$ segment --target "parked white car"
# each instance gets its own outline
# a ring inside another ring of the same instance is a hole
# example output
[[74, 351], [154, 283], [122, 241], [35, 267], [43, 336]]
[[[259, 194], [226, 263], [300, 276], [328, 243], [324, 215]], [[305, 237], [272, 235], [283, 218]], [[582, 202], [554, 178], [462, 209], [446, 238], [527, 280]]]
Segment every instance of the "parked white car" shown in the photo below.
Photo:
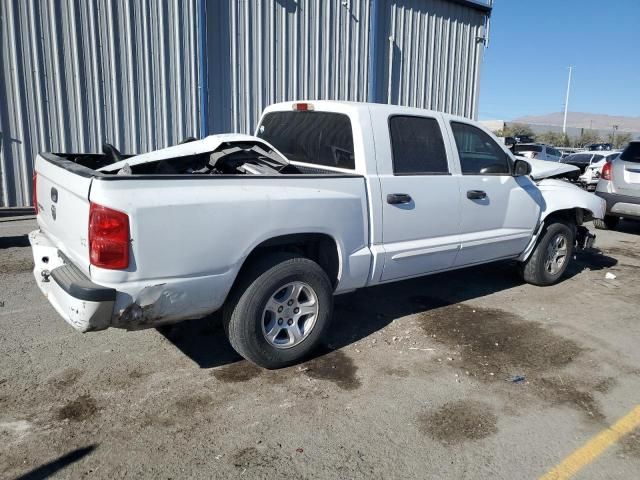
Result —
[[526, 144], [516, 144], [513, 148], [514, 154], [528, 158], [533, 159], [558, 162], [562, 157], [562, 153], [552, 146], [538, 143], [528, 143]]
[[585, 152], [588, 153], [594, 153], [588, 166], [584, 167], [584, 171], [578, 179], [578, 182], [588, 190], [595, 190], [601, 175], [602, 168], [607, 163], [609, 163], [619, 157], [621, 151], [614, 151], [612, 152]]
[[602, 168], [601, 174], [595, 193], [606, 201], [606, 216], [602, 219], [593, 220], [596, 228], [603, 229], [615, 228], [621, 218], [640, 220], [640, 141], [632, 141], [618, 157], [607, 163]]
[[110, 145], [103, 154], [40, 154], [36, 160], [35, 194], [39, 229], [31, 233], [36, 282], [58, 313], [80, 332], [114, 327], [138, 329], [202, 316], [223, 308], [225, 329], [232, 346], [247, 359], [270, 369], [292, 364], [307, 355], [326, 331], [331, 317], [333, 296], [360, 288], [505, 259], [518, 260], [524, 280], [537, 285], [551, 285], [562, 277], [576, 247], [592, 240], [582, 222], [604, 216], [604, 201], [566, 182], [530, 176], [531, 166], [523, 160], [515, 160], [490, 132], [469, 119], [424, 110], [388, 105], [318, 101], [275, 104], [264, 111], [255, 135], [218, 135], [136, 156], [122, 155]]

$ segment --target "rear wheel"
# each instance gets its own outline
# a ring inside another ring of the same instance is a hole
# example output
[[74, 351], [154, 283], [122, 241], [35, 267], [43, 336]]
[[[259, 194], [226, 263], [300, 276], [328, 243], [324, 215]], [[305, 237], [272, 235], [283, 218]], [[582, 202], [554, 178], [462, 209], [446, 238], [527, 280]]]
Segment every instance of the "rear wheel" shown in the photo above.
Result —
[[594, 219], [593, 221], [594, 225], [597, 229], [606, 230], [615, 228], [619, 222], [621, 218], [614, 216], [608, 215], [601, 219]]
[[547, 286], [556, 283], [564, 274], [572, 256], [575, 242], [575, 235], [573, 225], [568, 225], [561, 222], [556, 222], [547, 226], [543, 235], [528, 260], [523, 263], [521, 271], [524, 280], [528, 283], [540, 286]]
[[332, 310], [332, 286], [326, 273], [318, 264], [306, 258], [287, 253], [277, 253], [269, 256], [249, 266], [237, 283], [225, 307], [224, 314], [225, 329], [232, 347], [245, 358], [258, 365], [269, 369], [285, 367], [304, 359], [318, 343], [329, 324]]

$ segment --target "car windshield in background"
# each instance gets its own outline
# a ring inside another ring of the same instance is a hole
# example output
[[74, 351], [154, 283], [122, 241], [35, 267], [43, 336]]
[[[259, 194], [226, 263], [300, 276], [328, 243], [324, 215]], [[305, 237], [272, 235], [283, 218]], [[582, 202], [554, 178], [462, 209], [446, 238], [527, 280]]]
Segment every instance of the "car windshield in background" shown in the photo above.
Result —
[[310, 163], [318, 165], [350, 169], [355, 169], [354, 153], [352, 129], [349, 117], [343, 114], [326, 112], [293, 112], [274, 112], [266, 114], [258, 130], [258, 136], [270, 143], [286, 157], [291, 161], [296, 161]]
[[536, 145], [515, 145], [514, 149], [514, 153], [529, 152], [542, 152], [542, 146]]
[[581, 164], [589, 164], [593, 153], [582, 153], [580, 154], [576, 154], [570, 155], [562, 159], [562, 163]]
[[620, 155], [620, 159], [624, 161], [640, 163], [640, 142], [631, 142]]

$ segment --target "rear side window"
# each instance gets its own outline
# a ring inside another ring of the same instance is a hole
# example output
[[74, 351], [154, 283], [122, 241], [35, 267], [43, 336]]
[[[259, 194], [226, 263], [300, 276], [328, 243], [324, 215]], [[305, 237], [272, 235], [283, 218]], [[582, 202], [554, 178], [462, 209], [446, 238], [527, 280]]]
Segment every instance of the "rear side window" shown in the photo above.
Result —
[[468, 124], [456, 122], [452, 122], [451, 124], [461, 164], [462, 173], [470, 175], [501, 174], [510, 174], [510, 163], [507, 155], [489, 135], [480, 129]]
[[355, 169], [352, 127], [349, 117], [343, 114], [327, 112], [272, 112], [265, 116], [258, 130], [258, 136], [271, 144], [291, 161], [299, 161], [318, 165], [350, 169]]
[[392, 116], [389, 120], [389, 124], [393, 157], [393, 169], [395, 175], [426, 174], [448, 174], [448, 163], [443, 139], [440, 127], [436, 119], [413, 116]]
[[631, 142], [620, 155], [620, 159], [624, 161], [631, 162], [640, 163], [640, 142]]

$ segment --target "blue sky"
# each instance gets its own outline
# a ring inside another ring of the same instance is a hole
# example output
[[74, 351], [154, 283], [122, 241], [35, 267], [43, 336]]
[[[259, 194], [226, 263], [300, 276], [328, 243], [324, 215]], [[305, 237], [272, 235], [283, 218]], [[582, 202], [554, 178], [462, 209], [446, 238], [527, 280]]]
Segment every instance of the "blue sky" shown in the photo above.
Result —
[[479, 111], [479, 119], [509, 119], [528, 114], [543, 114], [560, 111], [563, 107], [569, 64], [575, 65], [568, 110], [615, 115], [640, 116], [640, 11], [640, 0], [496, 0], [491, 19], [490, 41], [481, 70]]

